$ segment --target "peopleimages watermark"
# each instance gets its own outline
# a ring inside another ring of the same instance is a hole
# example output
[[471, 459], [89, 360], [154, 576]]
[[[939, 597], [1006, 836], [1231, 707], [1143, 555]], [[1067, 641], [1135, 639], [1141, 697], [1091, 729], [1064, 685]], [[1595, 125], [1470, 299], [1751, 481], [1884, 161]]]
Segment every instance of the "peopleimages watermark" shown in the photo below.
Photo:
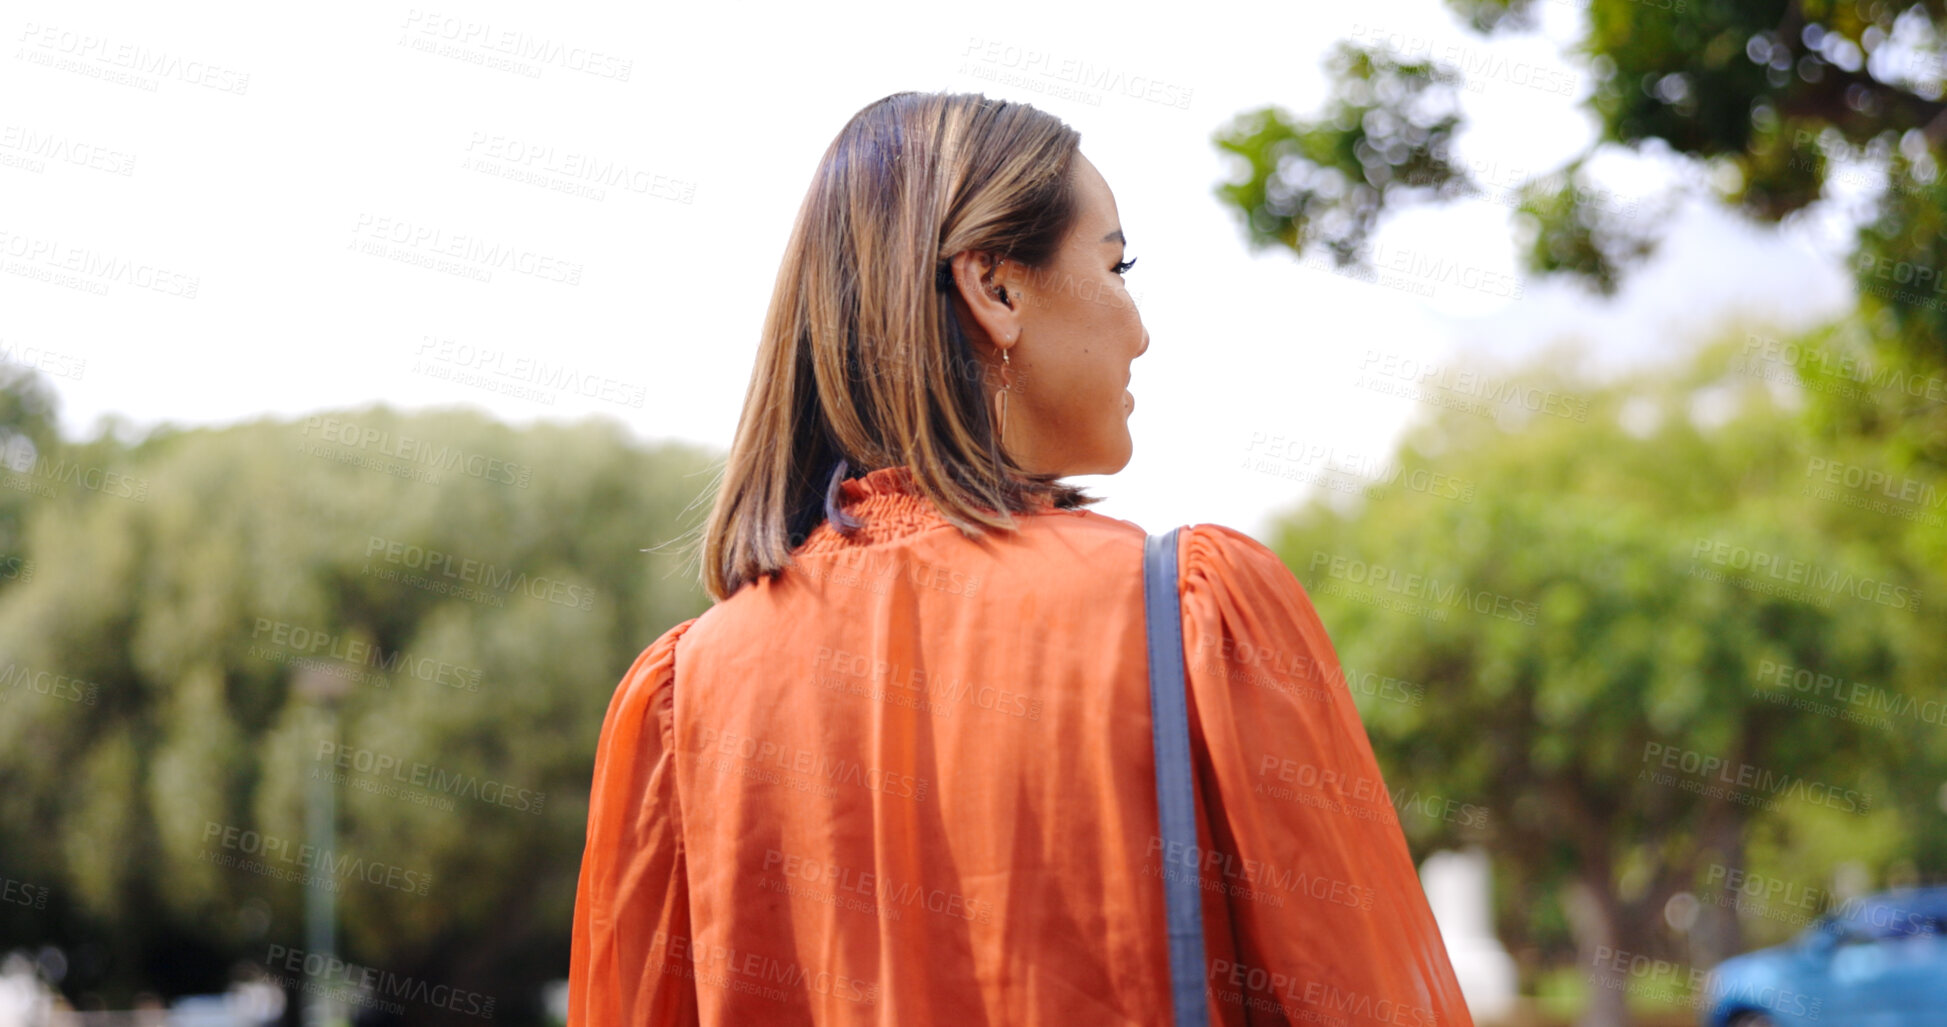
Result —
[[1418, 683], [1371, 671], [1347, 670], [1340, 664], [1329, 665], [1309, 652], [1291, 652], [1226, 636], [1200, 635], [1190, 662], [1195, 667], [1224, 668], [1226, 680], [1250, 684], [1309, 700], [1330, 701], [1341, 687], [1353, 695], [1364, 695], [1417, 707], [1424, 703], [1425, 687]]
[[414, 372], [552, 405], [560, 392], [636, 409], [645, 407], [647, 387], [588, 372], [561, 361], [462, 342], [453, 339], [423, 336], [415, 352]]
[[1488, 810], [1478, 805], [1436, 795], [1425, 795], [1405, 785], [1389, 791], [1381, 781], [1360, 775], [1349, 776], [1341, 771], [1268, 753], [1260, 755], [1256, 772], [1260, 780], [1253, 787], [1254, 794], [1366, 820], [1396, 822], [1399, 813], [1408, 812], [1465, 827], [1486, 827]]
[[1375, 43], [1391, 55], [1412, 60], [1439, 61], [1460, 74], [1466, 91], [1481, 92], [1486, 82], [1499, 79], [1510, 85], [1555, 95], [1572, 96], [1577, 88], [1577, 75], [1565, 69], [1552, 68], [1537, 62], [1516, 59], [1503, 52], [1455, 43], [1447, 43], [1436, 58], [1432, 38], [1414, 33], [1354, 22], [1348, 40], [1355, 43]]
[[[471, 774], [451, 772], [428, 763], [407, 760], [388, 754], [320, 739], [314, 760], [325, 765], [385, 780], [374, 784], [399, 783], [426, 790], [434, 797], [445, 798], [455, 796], [537, 815], [542, 814], [546, 793]], [[354, 787], [365, 787], [354, 778], [349, 782]], [[453, 809], [449, 799], [442, 809]], [[314, 768], [314, 776], [324, 767]], [[350, 775], [334, 775], [341, 780]], [[410, 793], [393, 797], [407, 798]]]
[[1399, 246], [1376, 243], [1371, 246], [1364, 264], [1341, 265], [1336, 257], [1308, 249], [1298, 266], [1401, 291], [1421, 297], [1433, 297], [1440, 286], [1449, 286], [1498, 298], [1519, 299], [1524, 286], [1514, 274], [1497, 271], [1442, 255]]
[[307, 844], [294, 844], [288, 839], [207, 820], [203, 836], [204, 845], [215, 842], [228, 852], [213, 852], [206, 848], [202, 857], [205, 861], [279, 879], [336, 890], [340, 879], [354, 879], [417, 895], [426, 896], [432, 877], [425, 873]]
[[1647, 998], [1656, 998], [1696, 1010], [1707, 1004], [1746, 1002], [1795, 1016], [1802, 1020], [1818, 1020], [1823, 999], [1790, 989], [1746, 979], [1728, 985], [1709, 971], [1605, 945], [1597, 945], [1588, 979], [1590, 984]]
[[1947, 506], [1947, 495], [1928, 482], [1910, 477], [1895, 479], [1890, 472], [1820, 457], [1811, 457], [1808, 461], [1805, 477], [1815, 477], [1828, 483], [1869, 490], [1876, 490], [1885, 496], [1905, 502], [1919, 503], [1936, 508]]
[[[1194, 91], [1188, 87], [1032, 47], [1023, 47], [1009, 42], [970, 36], [961, 56], [977, 63], [961, 65], [961, 72], [991, 79], [1005, 72], [1011, 81], [1038, 92], [1054, 91], [1058, 95], [1099, 106], [1101, 98], [1090, 91], [1114, 93], [1176, 109], [1189, 109]], [[1050, 87], [1044, 80], [1063, 83], [1072, 88]]]
[[[1525, 625], [1536, 624], [1537, 603], [1483, 590], [1474, 590], [1455, 582], [1443, 582], [1436, 577], [1336, 555], [1315, 549], [1309, 569], [1314, 574], [1322, 570], [1337, 582], [1364, 586], [1425, 604], [1436, 620], [1445, 620], [1448, 609], [1462, 609]], [[1332, 590], [1329, 582], [1325, 592], [1370, 602], [1356, 591], [1344, 589]], [[1387, 597], [1379, 596], [1382, 605]]]
[[125, 284], [167, 296], [194, 300], [200, 287], [200, 277], [124, 257], [107, 254], [85, 247], [72, 246], [56, 239], [25, 236], [0, 227], [0, 255], [6, 258], [4, 271], [50, 284], [105, 296], [111, 284]]
[[16, 40], [26, 44], [15, 52], [17, 58], [152, 92], [158, 90], [158, 79], [166, 78], [239, 96], [247, 91], [251, 75], [197, 60], [189, 60], [133, 43], [118, 41], [111, 37], [28, 21]]
[[732, 732], [706, 728], [699, 730], [695, 751], [700, 754], [718, 753], [714, 768], [720, 773], [749, 772], [744, 775], [829, 797], [836, 794], [831, 785], [844, 784], [918, 802], [926, 801], [930, 785], [930, 779], [869, 765], [825, 752], [803, 749]]
[[936, 715], [949, 715], [963, 702], [980, 710], [1039, 722], [1044, 700], [1016, 687], [977, 682], [968, 678], [945, 678], [936, 670], [930, 673], [920, 666], [907, 666], [868, 655], [822, 646], [815, 653], [812, 666], [817, 673], [812, 683], [829, 690], [870, 697], [889, 704], [927, 711]]
[[398, 45], [537, 79], [546, 65], [618, 82], [628, 82], [633, 71], [633, 59], [528, 33], [524, 29], [497, 27], [493, 24], [411, 7], [406, 15]]
[[33, 345], [22, 346], [0, 339], [0, 361], [34, 369], [50, 376], [69, 378], [78, 381], [83, 378], [87, 364], [87, 358], [70, 352], [57, 351]]
[[43, 669], [36, 669], [10, 660], [0, 672], [0, 700], [9, 697], [16, 691], [29, 692], [47, 697], [90, 706], [97, 706], [100, 689], [98, 683]]
[[1752, 698], [1777, 704], [1801, 712], [1809, 712], [1883, 729], [1891, 727], [1891, 721], [1885, 718], [1843, 707], [1819, 702], [1781, 690], [1753, 688], [1751, 694]]
[[[333, 666], [363, 666], [376, 668], [387, 673], [404, 673], [413, 678], [469, 692], [478, 692], [483, 670], [428, 657], [411, 655], [402, 649], [386, 650], [383, 646], [320, 628], [258, 616], [253, 626], [251, 656], [283, 663], [287, 657], [276, 652], [262, 648], [261, 644], [273, 645], [289, 653], [311, 658], [326, 657], [335, 663], [313, 659], [312, 664], [328, 672]], [[375, 687], [389, 687], [389, 681], [380, 675], [371, 679]]]
[[579, 286], [586, 265], [524, 247], [471, 234], [452, 232], [444, 227], [361, 211], [355, 219], [349, 250], [483, 282], [491, 282], [494, 271], [502, 270], [570, 286]]
[[[903, 909], [919, 909], [952, 919], [989, 923], [993, 920], [993, 903], [941, 888], [930, 888], [908, 881], [896, 882], [882, 872], [849, 867], [767, 847], [761, 870], [778, 875], [778, 879], [761, 878], [760, 886], [836, 907], [849, 908], [897, 921]], [[810, 888], [805, 885], [821, 885], [831, 890], [827, 891]]]
[[[1498, 378], [1403, 354], [1367, 348], [1359, 361], [1357, 386], [1490, 417], [1495, 404], [1586, 423], [1590, 402], [1584, 397], [1508, 377]], [[1446, 394], [1455, 398], [1451, 403], [1445, 400]]]
[[[401, 459], [432, 473], [428, 483], [437, 484], [439, 471], [454, 471], [486, 482], [528, 489], [534, 469], [529, 465], [402, 434], [395, 436], [391, 430], [334, 417], [311, 417], [298, 429], [301, 437], [334, 444], [345, 454], [368, 453], [381, 457]], [[300, 451], [327, 458], [347, 459], [322, 446], [307, 450], [301, 446]], [[409, 476], [410, 472], [402, 472], [397, 476]]]
[[1947, 518], [1941, 511], [1947, 507], [1947, 493], [1925, 480], [1904, 476], [1897, 477], [1891, 472], [1823, 457], [1810, 457], [1804, 477], [1811, 479], [1802, 486], [1802, 493], [1816, 498], [1886, 515], [1928, 524], [1936, 527], [1947, 526]]
[[[813, 685], [833, 691], [867, 697], [886, 704], [921, 711], [937, 716], [951, 716], [974, 684], [973, 679], [947, 676], [916, 666], [908, 667], [894, 662], [821, 646], [813, 660]], [[1034, 720], [1040, 716], [1038, 702], [1034, 710]]]
[[334, 985], [351, 989], [354, 997], [347, 997], [347, 1004], [365, 1004], [362, 996], [375, 996], [384, 1003], [379, 1007], [398, 1014], [404, 1012], [400, 999], [487, 1019], [492, 1019], [496, 1004], [496, 997], [443, 984], [433, 984], [418, 978], [347, 961], [335, 956], [273, 944], [267, 950], [265, 965], [292, 973], [300, 973], [324, 992]]
[[87, 491], [140, 503], [147, 500], [151, 484], [147, 479], [98, 466], [70, 462], [64, 459], [51, 459], [36, 453], [28, 467], [20, 467], [18, 461], [5, 464], [5, 485], [49, 499], [57, 494], [46, 484], [50, 482], [76, 486]]
[[1947, 278], [1935, 266], [1886, 257], [1862, 249], [1855, 253], [1852, 262], [1859, 278], [1864, 279], [1865, 290], [1889, 300], [1929, 310], [1941, 310], [1947, 303]]
[[[1742, 869], [1714, 863], [1709, 868], [1705, 883], [1716, 886], [1714, 900], [1717, 905], [1799, 926], [1805, 926], [1816, 920], [1831, 897], [1829, 892], [1805, 886], [1776, 877], [1749, 873]], [[1792, 907], [1796, 913], [1781, 907]]]
[[[1161, 836], [1151, 835], [1145, 855], [1147, 860], [1161, 856], [1162, 868], [1152, 871], [1145, 865], [1146, 874], [1172, 879], [1178, 875], [1195, 880], [1202, 889], [1222, 892], [1281, 908], [1286, 895], [1297, 894], [1319, 901], [1368, 912], [1374, 909], [1377, 892], [1371, 887], [1277, 866], [1271, 862], [1175, 841], [1165, 841]], [[1222, 881], [1204, 882], [1201, 875], [1215, 869], [1223, 878], [1235, 878], [1242, 885]]]
[[687, 204], [693, 201], [696, 182], [675, 179], [621, 162], [571, 150], [558, 153], [553, 145], [527, 139], [472, 130], [461, 168], [598, 202], [605, 199], [610, 188]]
[[1386, 486], [1398, 485], [1406, 491], [1464, 503], [1473, 502], [1479, 487], [1476, 481], [1421, 467], [1408, 471], [1402, 464], [1352, 452], [1341, 453], [1336, 447], [1252, 431], [1243, 468], [1340, 491], [1360, 493], [1371, 499], [1386, 495]]
[[0, 581], [15, 581], [26, 582], [34, 580], [35, 566], [31, 559], [15, 554], [0, 555]]
[[[948, 378], [954, 382], [977, 383], [984, 388], [994, 390], [1009, 388], [1026, 391], [1035, 379], [1025, 366], [1004, 365], [991, 362], [974, 355], [947, 357], [937, 364], [895, 359], [884, 359], [872, 361], [859, 370], [858, 382], [882, 382], [886, 388], [912, 388], [927, 389], [937, 369], [943, 369]], [[869, 353], [869, 346], [885, 345], [862, 337], [859, 345]], [[1034, 303], [1035, 299], [1029, 298], [1023, 302]]]
[[1792, 882], [1779, 877], [1751, 873], [1741, 868], [1713, 863], [1708, 870], [1705, 883], [1717, 886], [1715, 900], [1718, 905], [1803, 928], [1828, 914], [1836, 921], [1846, 921], [1870, 927], [1880, 933], [1928, 934], [1930, 920], [1911, 909], [1859, 896], [1840, 900], [1833, 892]]
[[1779, 877], [1769, 877], [1718, 863], [1710, 863], [1706, 883], [1717, 886], [1713, 899], [1716, 905], [1802, 928], [1815, 921], [1830, 898], [1830, 893], [1806, 887]]
[[[1792, 797], [1846, 812], [1864, 814], [1872, 808], [1871, 796], [1852, 789], [1844, 789], [1789, 773], [1779, 773], [1751, 764], [1652, 741], [1646, 743], [1639, 778], [1714, 798], [1769, 810], [1776, 808], [1779, 797]], [[1658, 772], [1654, 767], [1681, 772], [1685, 777]]]
[[[370, 535], [365, 553], [368, 561], [361, 574], [404, 583], [429, 591], [499, 606], [501, 597], [485, 592], [518, 593], [564, 607], [583, 610], [592, 609], [595, 593], [594, 588], [540, 575], [531, 575], [485, 561], [391, 539]], [[385, 568], [374, 568], [371, 560], [375, 559], [419, 574], [405, 574]]]
[[90, 169], [127, 178], [133, 174], [136, 156], [53, 132], [39, 132], [14, 123], [0, 127], [0, 165], [14, 166], [38, 174], [43, 173], [48, 162]]
[[812, 580], [859, 588], [878, 594], [886, 594], [902, 579], [911, 586], [930, 589], [966, 598], [974, 597], [982, 583], [981, 576], [963, 571], [951, 565], [893, 553], [881, 553], [868, 548], [851, 555], [856, 557], [826, 568], [814, 562], [799, 561], [792, 570]]
[[0, 904], [17, 905], [39, 910], [45, 908], [51, 889], [8, 877], [0, 877]]
[[[1897, 609], [1921, 612], [1922, 591], [1887, 581], [1794, 559], [1788, 556], [1699, 536], [1692, 542], [1690, 576], [1726, 582], [1745, 589], [1828, 606], [1832, 596], [1846, 596]], [[1699, 564], [1704, 561], [1734, 570], [1751, 572], [1747, 577], [1729, 576]]]
[[1756, 677], [1759, 683], [1780, 686], [1775, 688], [1752, 688], [1753, 697], [1832, 717], [1883, 728], [1892, 726], [1885, 714], [1913, 718], [1927, 724], [1938, 726], [1947, 725], [1947, 700], [1931, 699], [1923, 701], [1876, 686], [1767, 659], [1760, 661]]
[[879, 994], [879, 984], [824, 970], [812, 971], [796, 963], [734, 947], [697, 943], [686, 935], [671, 935], [660, 930], [652, 931], [650, 952], [666, 954], [655, 963], [659, 972], [691, 979], [720, 989], [782, 1002], [799, 1001], [804, 993], [831, 997], [860, 1004], [873, 1005]]
[[[1747, 331], [1741, 355], [1734, 368], [1749, 376], [1862, 399], [1869, 392], [1893, 393], [1947, 403], [1947, 379], [1892, 367], [1876, 368], [1864, 357], [1818, 345], [1804, 344]], [[1847, 321], [1841, 330], [1852, 345], [1864, 345], [1863, 330], [1855, 321]], [[1782, 365], [1783, 371], [1765, 365]]]
[[[1118, 310], [1137, 308], [1144, 291], [1139, 288], [1131, 289], [1126, 281], [1105, 283], [1101, 277], [1088, 275], [1078, 276], [1072, 272], [1053, 267], [1023, 269], [1028, 285], [1021, 293], [1022, 302], [1029, 307], [1050, 307], [1060, 301], [1058, 297], [1067, 296], [1083, 302]], [[1010, 368], [1010, 380], [1020, 385], [1027, 384], [1026, 368]], [[989, 363], [988, 367], [997, 369], [997, 365]]]
[[1313, 980], [1216, 956], [1210, 960], [1207, 976], [1218, 1000], [1272, 1013], [1287, 1021], [1349, 1026], [1355, 1017], [1360, 1025], [1383, 1024], [1392, 1027], [1438, 1027], [1440, 1022], [1435, 1009], [1408, 1005], [1393, 998], [1378, 997], [1347, 988], [1331, 980]]

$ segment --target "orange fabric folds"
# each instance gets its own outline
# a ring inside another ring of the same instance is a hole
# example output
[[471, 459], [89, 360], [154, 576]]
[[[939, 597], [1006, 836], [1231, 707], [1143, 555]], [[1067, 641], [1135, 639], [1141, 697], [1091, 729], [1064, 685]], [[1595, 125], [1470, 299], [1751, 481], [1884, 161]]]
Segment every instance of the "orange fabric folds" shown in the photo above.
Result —
[[1138, 526], [1088, 511], [1042, 510], [1020, 517], [1020, 531], [972, 541], [941, 519], [901, 468], [886, 468], [842, 483], [842, 501], [867, 527], [851, 539], [821, 525], [796, 553], [796, 564], [665, 632], [630, 667], [609, 707], [597, 750], [587, 838], [574, 916], [569, 1001], [573, 1025], [977, 1024], [1069, 1027], [1170, 1022], [1162, 874], [1196, 873], [1202, 883], [1213, 1024], [1472, 1025], [1327, 633], [1297, 579], [1265, 546], [1227, 527], [1195, 524], [1180, 535], [1179, 564], [1200, 834], [1195, 851], [1170, 851], [1158, 837]]

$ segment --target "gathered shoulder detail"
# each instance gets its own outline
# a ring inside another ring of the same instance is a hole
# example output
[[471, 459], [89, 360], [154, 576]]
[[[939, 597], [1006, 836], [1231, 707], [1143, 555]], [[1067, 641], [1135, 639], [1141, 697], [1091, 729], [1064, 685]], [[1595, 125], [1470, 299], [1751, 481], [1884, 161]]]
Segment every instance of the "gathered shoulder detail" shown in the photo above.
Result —
[[623, 678], [611, 701], [608, 718], [619, 727], [625, 716], [630, 720], [653, 716], [657, 721], [661, 748], [666, 751], [673, 749], [673, 687], [677, 643], [700, 618], [694, 617], [672, 626], [640, 653]]
[[[1332, 673], [1339, 669], [1326, 630], [1304, 586], [1281, 558], [1267, 546], [1241, 531], [1218, 524], [1194, 524], [1185, 529], [1180, 556], [1180, 582], [1186, 609], [1192, 605], [1232, 626], [1237, 636], [1267, 641], [1283, 637], [1289, 644], [1286, 658], [1307, 654], [1330, 661]], [[1330, 678], [1324, 668], [1310, 668], [1313, 677]]]

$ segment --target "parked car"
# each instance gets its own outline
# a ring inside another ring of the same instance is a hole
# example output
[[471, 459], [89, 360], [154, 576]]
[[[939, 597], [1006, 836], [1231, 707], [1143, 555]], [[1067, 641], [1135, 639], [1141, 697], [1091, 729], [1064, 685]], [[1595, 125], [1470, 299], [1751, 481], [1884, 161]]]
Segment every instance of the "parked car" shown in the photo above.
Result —
[[1885, 892], [1851, 901], [1811, 924], [1792, 942], [1727, 959], [1709, 975], [1703, 1007], [1703, 1027], [1778, 1027], [1819, 1023], [1831, 1027], [1947, 1027], [1947, 886]]

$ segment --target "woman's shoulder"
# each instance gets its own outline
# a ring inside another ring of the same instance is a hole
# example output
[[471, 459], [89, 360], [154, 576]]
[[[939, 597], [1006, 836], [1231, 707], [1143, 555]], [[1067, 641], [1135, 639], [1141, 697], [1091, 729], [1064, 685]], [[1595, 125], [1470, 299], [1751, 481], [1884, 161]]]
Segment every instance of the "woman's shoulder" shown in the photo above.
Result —
[[1217, 567], [1290, 572], [1283, 558], [1267, 545], [1251, 535], [1230, 526], [1213, 523], [1199, 523], [1185, 526], [1187, 555], [1201, 565]]
[[642, 649], [623, 678], [622, 685], [624, 689], [653, 689], [666, 684], [673, 675], [678, 643], [685, 639], [703, 617], [693, 616], [669, 627]]
[[[1179, 525], [1180, 564], [1187, 568], [1193, 563], [1200, 569], [1214, 568], [1247, 567], [1258, 570], [1289, 570], [1281, 557], [1267, 545], [1245, 532], [1227, 525], [1209, 522], [1196, 522]], [[1075, 516], [1058, 520], [1058, 530], [1106, 534], [1139, 544], [1149, 535], [1166, 533], [1168, 528], [1152, 532], [1134, 522], [1083, 509], [1064, 512]]]
[[[1178, 583], [1188, 601], [1200, 601], [1217, 594], [1243, 595], [1263, 601], [1297, 601], [1309, 607], [1309, 596], [1291, 565], [1271, 547], [1242, 530], [1221, 523], [1195, 522], [1178, 526]], [[1144, 542], [1150, 534], [1164, 534], [1168, 529], [1152, 532], [1136, 523], [1087, 510], [1064, 511], [1078, 516], [1055, 518], [1056, 530], [1070, 536], [1063, 541], [1075, 544], [1084, 535], [1097, 545], [1070, 544], [1063, 547], [1087, 563], [1093, 563], [1105, 548], [1124, 550], [1134, 574], [1140, 575]]]

